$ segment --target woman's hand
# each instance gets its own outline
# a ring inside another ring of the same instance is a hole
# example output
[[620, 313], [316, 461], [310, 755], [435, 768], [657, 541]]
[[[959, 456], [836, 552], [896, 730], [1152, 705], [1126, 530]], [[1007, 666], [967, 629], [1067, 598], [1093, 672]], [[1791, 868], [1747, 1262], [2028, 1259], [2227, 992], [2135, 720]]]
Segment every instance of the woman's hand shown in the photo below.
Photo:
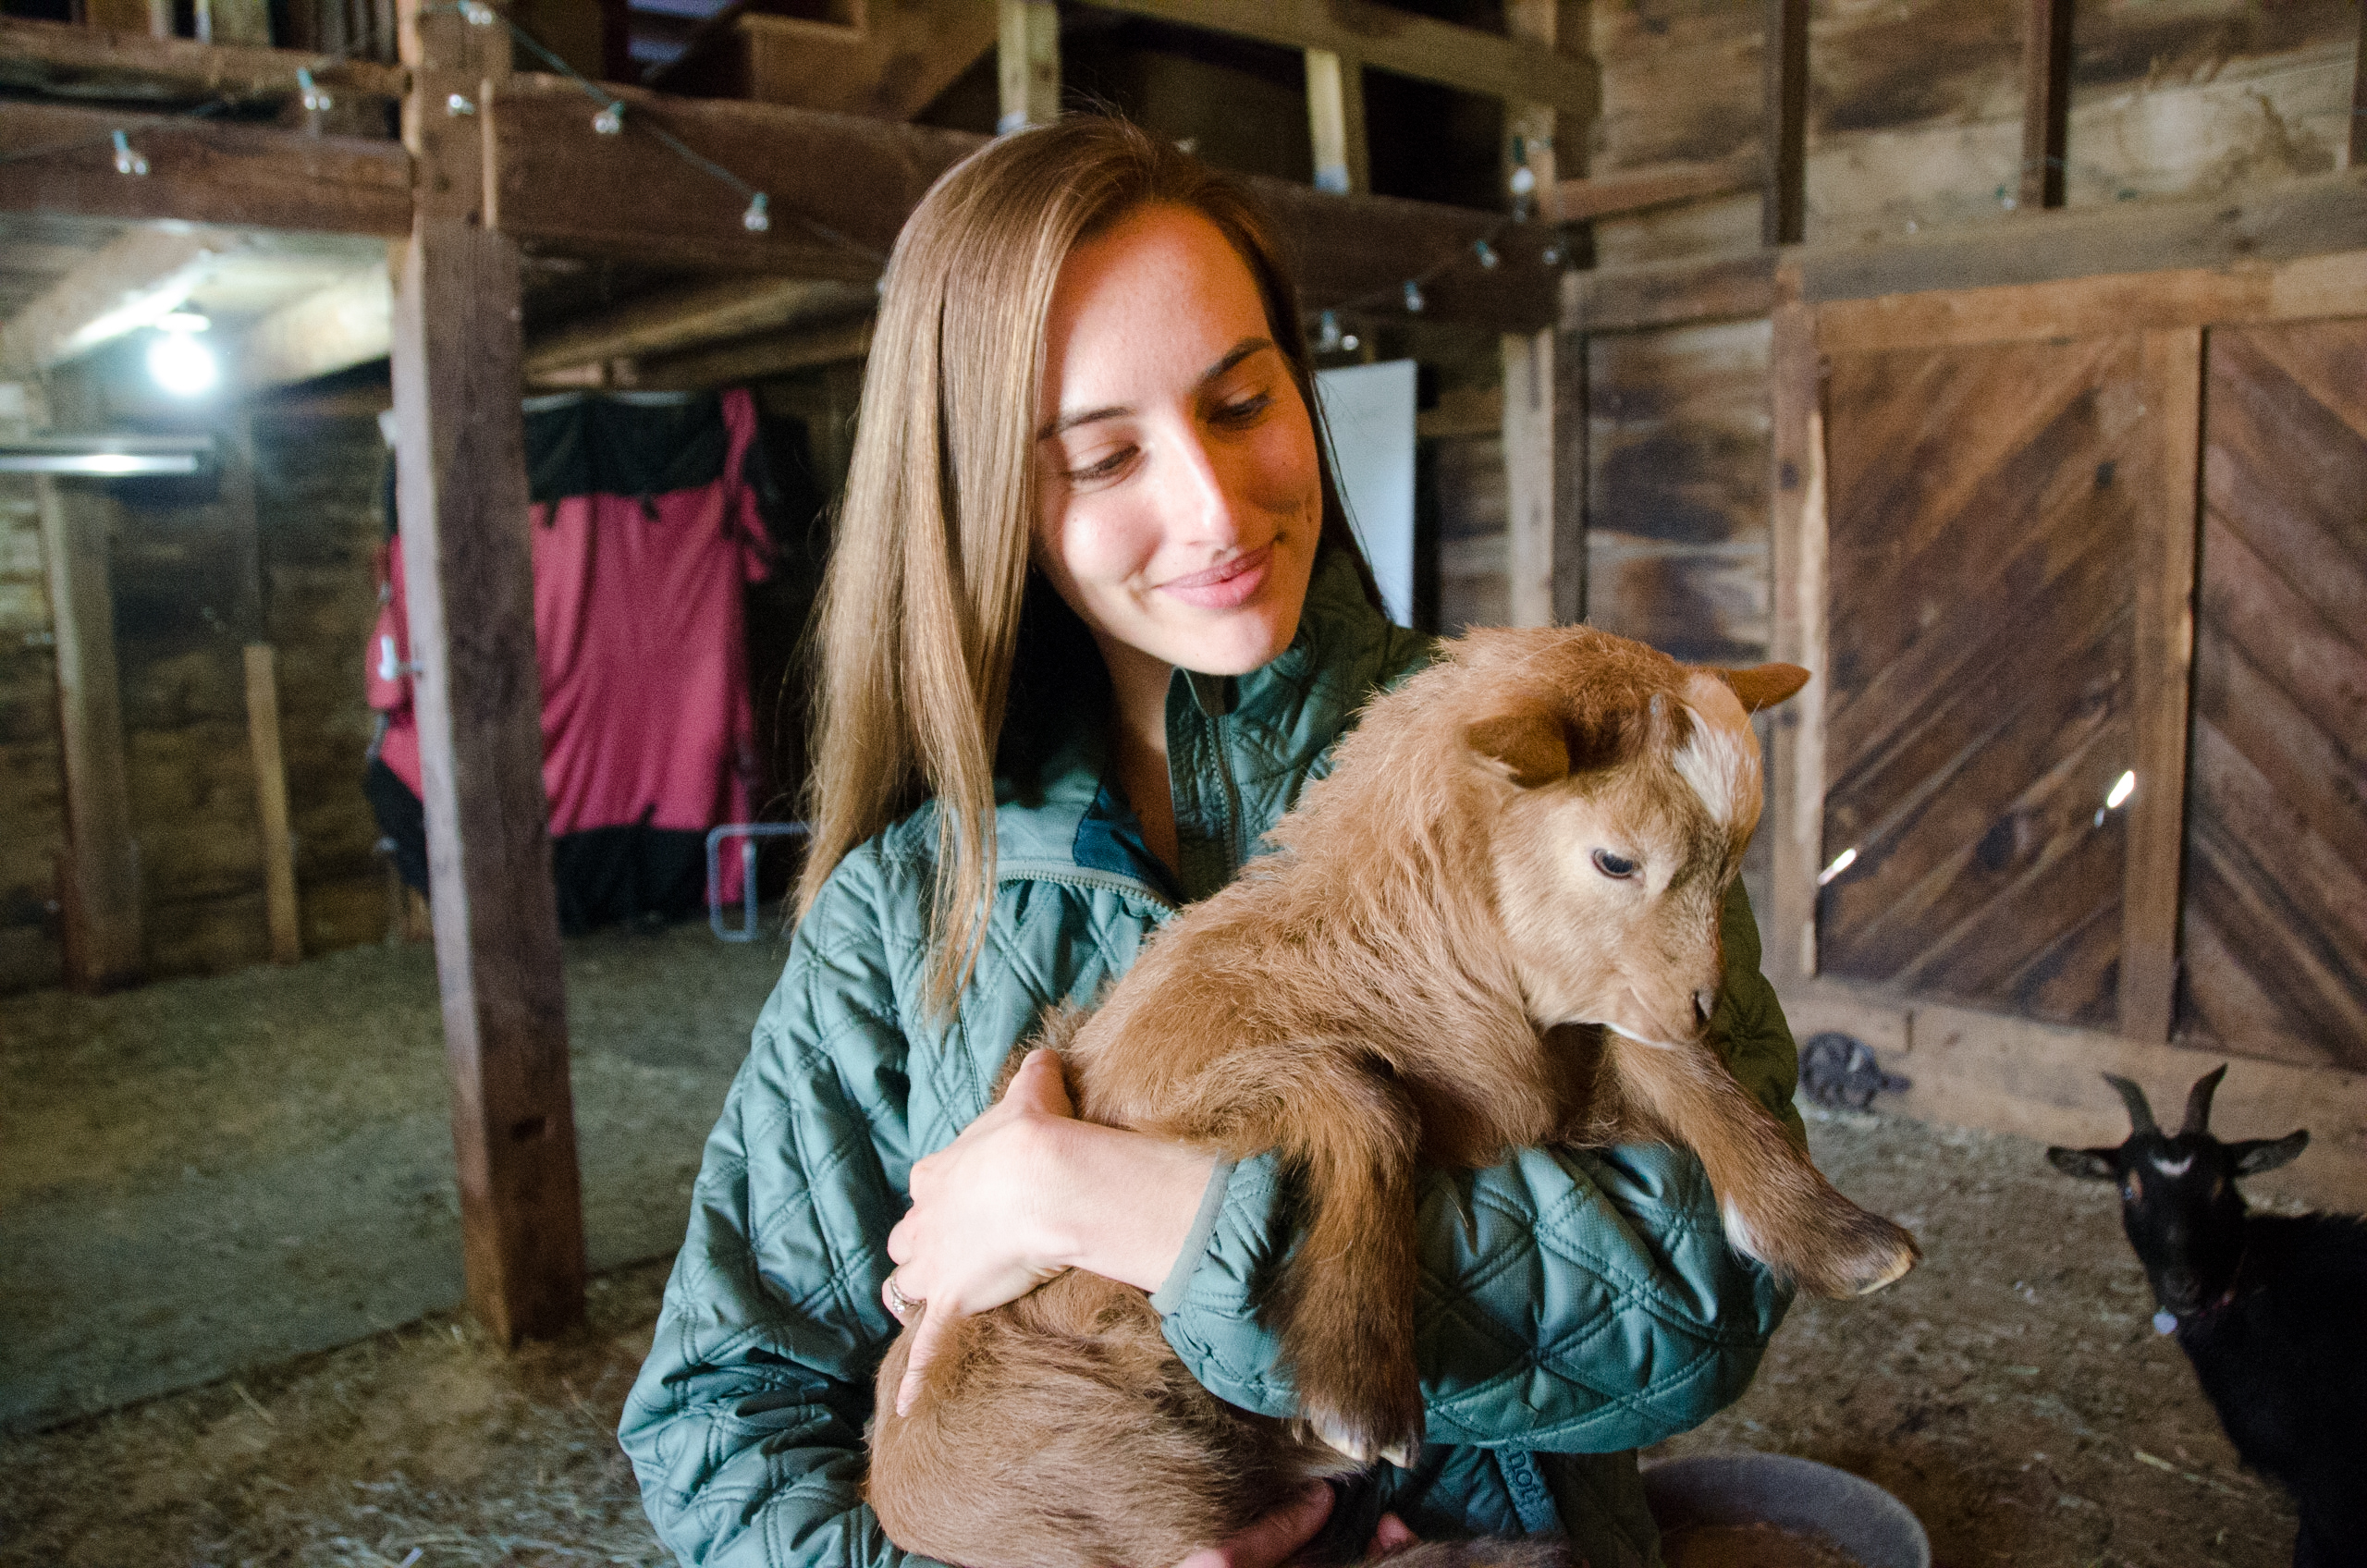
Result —
[[926, 1304], [898, 1396], [898, 1413], [904, 1414], [955, 1319], [1013, 1301], [1065, 1268], [1081, 1268], [1148, 1291], [1163, 1282], [1190, 1231], [1213, 1165], [1212, 1158], [1186, 1146], [1075, 1120], [1056, 1053], [1040, 1049], [1028, 1056], [1003, 1096], [946, 1148], [914, 1164], [910, 1177], [913, 1207], [890, 1232], [887, 1250], [898, 1267], [883, 1287], [883, 1299], [900, 1321]]

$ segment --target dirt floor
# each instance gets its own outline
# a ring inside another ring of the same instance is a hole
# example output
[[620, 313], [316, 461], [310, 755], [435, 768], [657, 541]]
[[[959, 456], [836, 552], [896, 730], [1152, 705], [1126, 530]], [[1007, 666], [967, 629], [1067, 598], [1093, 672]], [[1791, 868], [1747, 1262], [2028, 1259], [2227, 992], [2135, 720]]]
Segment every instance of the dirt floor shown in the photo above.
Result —
[[[663, 1259], [618, 1267], [638, 1236], [678, 1237], [690, 1170], [779, 956], [717, 947], [696, 927], [657, 937], [606, 937], [569, 944], [570, 1007], [595, 1265], [588, 1326], [562, 1341], [503, 1356], [447, 1306], [459, 1293], [448, 1214], [406, 1236], [340, 1244], [315, 1222], [288, 1247], [279, 1227], [320, 1208], [340, 1226], [449, 1202], [431, 975], [420, 949], [376, 952], [88, 1003], [53, 997], [0, 1002], [0, 1145], [8, 1148], [0, 1212], [0, 1346], [14, 1399], [27, 1334], [86, 1358], [111, 1349], [156, 1376], [225, 1360], [222, 1334], [248, 1347], [200, 1386], [0, 1440], [0, 1563], [65, 1568], [215, 1564], [663, 1564], [610, 1434], [656, 1311]], [[2120, 1236], [2110, 1189], [2056, 1176], [2032, 1143], [1870, 1116], [1817, 1114], [1810, 1122], [1818, 1159], [1846, 1191], [1916, 1228], [1928, 1259], [1906, 1282], [1867, 1301], [1798, 1305], [1742, 1403], [1658, 1454], [1769, 1449], [1826, 1461], [1883, 1484], [1922, 1517], [1944, 1568], [2006, 1562], [2040, 1568], [2286, 1564], [2295, 1526], [2284, 1499], [2238, 1467], [2173, 1341], [2153, 1335], [2143, 1280]], [[250, 1289], [300, 1292], [309, 1279], [350, 1300], [310, 1327], [362, 1326], [300, 1354], [268, 1349], [288, 1336], [238, 1330], [255, 1299], [209, 1299], [216, 1276], [180, 1268], [175, 1254], [211, 1246], [224, 1257], [301, 1256], [303, 1269], [245, 1265]], [[44, 1214], [112, 1226], [93, 1244], [120, 1254], [93, 1275], [58, 1275], [31, 1324], [26, 1274], [9, 1258]], [[442, 1293], [383, 1328], [350, 1305], [399, 1311], [402, 1292], [370, 1292], [391, 1259], [451, 1270]], [[288, 1194], [258, 1213], [163, 1203], [192, 1182], [226, 1204], [267, 1203], [262, 1185], [306, 1175], [354, 1188], [350, 1202]], [[386, 1181], [303, 1162], [375, 1139], [404, 1154]], [[143, 1272], [171, 1276], [129, 1312], [101, 1294]], [[108, 1381], [92, 1363], [66, 1381], [95, 1398]], [[275, 986], [293, 976], [311, 1011], [287, 1011]], [[357, 1037], [355, 1000], [364, 1014], [409, 1019]], [[55, 1325], [95, 1318], [113, 1325], [73, 1341]], [[39, 1023], [49, 1072], [25, 1049], [27, 1023]], [[182, 1238], [141, 1214], [161, 1202]], [[269, 1023], [264, 1046], [239, 1034]]]

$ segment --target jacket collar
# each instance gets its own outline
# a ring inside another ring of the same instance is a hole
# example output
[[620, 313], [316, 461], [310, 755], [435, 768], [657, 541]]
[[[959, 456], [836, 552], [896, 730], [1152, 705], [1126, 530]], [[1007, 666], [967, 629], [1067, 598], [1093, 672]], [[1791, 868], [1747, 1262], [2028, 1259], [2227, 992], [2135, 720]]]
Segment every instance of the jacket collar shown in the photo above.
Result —
[[1024, 802], [1007, 782], [999, 785], [997, 879], [1103, 883], [1169, 905], [1202, 898], [1224, 885], [1320, 767], [1329, 750], [1369, 694], [1371, 652], [1389, 631], [1385, 619], [1367, 600], [1353, 559], [1343, 551], [1325, 550], [1318, 558], [1298, 630], [1290, 646], [1262, 668], [1236, 678], [1177, 671], [1168, 700], [1170, 772], [1184, 859], [1181, 878], [1170, 878], [1145, 847], [1132, 813], [1107, 785], [1107, 742], [1096, 725], [1080, 722], [1049, 758]]

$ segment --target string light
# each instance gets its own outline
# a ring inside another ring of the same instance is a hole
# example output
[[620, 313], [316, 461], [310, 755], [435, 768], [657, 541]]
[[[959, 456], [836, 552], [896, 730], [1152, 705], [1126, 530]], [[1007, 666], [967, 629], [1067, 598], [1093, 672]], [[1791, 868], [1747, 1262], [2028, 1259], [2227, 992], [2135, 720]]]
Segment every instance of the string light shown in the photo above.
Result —
[[771, 227], [768, 210], [768, 198], [766, 193], [759, 191], [753, 196], [749, 205], [742, 215], [742, 225], [747, 230], [756, 233], [767, 232]]
[[323, 113], [333, 107], [334, 100], [331, 94], [318, 86], [309, 68], [299, 67], [296, 71], [302, 108], [311, 113]]
[[114, 167], [119, 175], [133, 177], [145, 177], [151, 172], [148, 160], [130, 146], [126, 131], [117, 129], [112, 134], [114, 152]]
[[448, 94], [446, 104], [448, 115], [455, 117], [472, 116], [476, 113], [476, 104], [470, 99], [458, 92]]
[[623, 130], [625, 105], [621, 101], [614, 101], [595, 115], [592, 122], [595, 132], [606, 136], [619, 136]]
[[1492, 270], [1499, 265], [1500, 258], [1497, 252], [1486, 239], [1481, 239], [1473, 242], [1473, 251], [1483, 269]]
[[1420, 313], [1425, 308], [1427, 302], [1418, 280], [1407, 279], [1404, 285], [1403, 293], [1404, 307], [1409, 313]]

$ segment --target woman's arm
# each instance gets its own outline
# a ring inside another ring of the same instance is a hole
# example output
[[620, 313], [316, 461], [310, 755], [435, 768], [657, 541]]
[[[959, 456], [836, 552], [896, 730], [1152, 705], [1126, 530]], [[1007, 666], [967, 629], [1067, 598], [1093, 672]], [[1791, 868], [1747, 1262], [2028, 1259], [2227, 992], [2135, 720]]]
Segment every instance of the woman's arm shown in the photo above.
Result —
[[[1426, 1174], [1418, 1214], [1421, 1278], [1416, 1329], [1431, 1441], [1602, 1452], [1646, 1445], [1697, 1424], [1743, 1391], [1790, 1297], [1763, 1268], [1729, 1250], [1711, 1191], [1695, 1158], [1663, 1145], [1598, 1150], [1526, 1150], [1483, 1172]], [[1278, 1364], [1278, 1346], [1255, 1310], [1289, 1243], [1288, 1202], [1270, 1156], [1233, 1170], [1206, 1248], [1159, 1299], [1168, 1338], [1199, 1382], [1229, 1402], [1279, 1416], [1295, 1412], [1295, 1397]], [[1735, 1072], [1799, 1137], [1801, 1127], [1789, 1102], [1797, 1073], [1794, 1048], [1772, 988], [1758, 972], [1759, 939], [1739, 886], [1724, 911], [1725, 986], [1711, 1030]]]

